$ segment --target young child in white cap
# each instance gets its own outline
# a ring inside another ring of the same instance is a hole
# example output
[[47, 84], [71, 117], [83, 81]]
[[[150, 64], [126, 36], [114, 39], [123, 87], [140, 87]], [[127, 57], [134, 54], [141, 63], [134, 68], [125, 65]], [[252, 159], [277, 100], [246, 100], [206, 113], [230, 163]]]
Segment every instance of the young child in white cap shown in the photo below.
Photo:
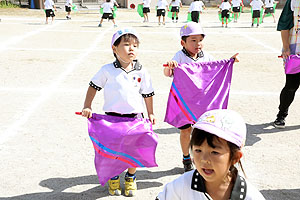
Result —
[[246, 137], [246, 126], [242, 117], [237, 113], [230, 110], [221, 109], [219, 110], [212, 110], [208, 111], [201, 116], [193, 127], [192, 136], [190, 146], [193, 153], [193, 159], [196, 169], [185, 174], [176, 179], [165, 186], [163, 192], [159, 193], [157, 200], [205, 200], [220, 199], [243, 200], [263, 200], [265, 199], [257, 189], [243, 177], [239, 175], [237, 168], [234, 165], [238, 163], [243, 171], [240, 160], [243, 155], [242, 150]]
[[[195, 22], [190, 22], [181, 27], [180, 31], [182, 50], [178, 51], [175, 55], [172, 60], [167, 62], [168, 66], [164, 68], [164, 75], [168, 77], [172, 77], [174, 72], [173, 71], [174, 67], [178, 67], [178, 63], [193, 63], [213, 61], [215, 59], [211, 55], [203, 51], [203, 42], [205, 34], [200, 24]], [[192, 124], [187, 124], [179, 128], [180, 130], [180, 142], [183, 155], [183, 163], [185, 172], [189, 171], [193, 169], [193, 166], [189, 152], [190, 134], [191, 136], [192, 127], [191, 129]], [[235, 54], [232, 58], [234, 58], [238, 63], [237, 57], [235, 57], [239, 54]]]
[[[113, 62], [102, 66], [89, 83], [89, 87], [87, 92], [82, 112], [82, 116], [88, 118], [92, 117], [92, 110], [91, 105], [97, 91], [104, 89], [104, 102], [103, 111], [108, 115], [134, 118], [143, 116], [144, 108], [143, 99], [145, 103], [149, 119], [153, 125], [155, 122], [155, 117], [153, 111], [153, 101], [152, 97], [154, 93], [150, 76], [140, 63], [136, 60], [139, 44], [139, 38], [134, 29], [126, 28], [117, 31], [112, 38], [111, 46], [116, 60]], [[136, 179], [136, 168], [129, 168], [125, 176], [125, 196], [134, 196], [137, 190]], [[110, 178], [109, 182], [109, 194], [114, 195], [121, 195], [120, 179], [119, 176]]]

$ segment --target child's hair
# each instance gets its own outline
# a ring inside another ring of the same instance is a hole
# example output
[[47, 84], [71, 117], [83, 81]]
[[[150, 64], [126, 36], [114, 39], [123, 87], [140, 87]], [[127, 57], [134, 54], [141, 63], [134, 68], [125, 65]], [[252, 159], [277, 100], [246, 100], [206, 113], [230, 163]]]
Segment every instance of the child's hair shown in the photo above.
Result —
[[224, 0], [224, 2], [228, 2], [228, 0]]
[[[206, 140], [209, 146], [213, 148], [215, 148], [216, 147], [214, 143], [215, 140], [219, 140], [220, 138], [217, 136], [200, 129], [194, 128], [190, 142], [190, 146], [192, 150], [194, 144], [195, 145], [199, 146]], [[235, 181], [237, 176], [238, 171], [236, 167], [232, 164], [232, 162], [235, 158], [236, 153], [241, 149], [236, 145], [228, 141], [227, 142], [228, 146], [230, 150], [230, 161], [231, 165], [229, 169], [230, 173], [230, 177], [231, 176], [233, 181]], [[245, 176], [245, 173], [240, 160], [239, 159], [238, 163], [241, 169]]]
[[106, 0], [106, 2], [110, 2], [110, 0]]
[[[139, 47], [139, 43], [140, 43], [138, 38], [134, 35], [129, 33], [128, 33], [126, 34], [125, 34], [118, 38], [113, 44], [114, 46], [118, 46], [120, 43], [123, 37], [124, 39], [124, 41], [127, 42], [132, 41], [136, 42]], [[114, 55], [116, 58], [115, 52]]]
[[[185, 43], [186, 41], [186, 39], [190, 36], [182, 36], [181, 38]], [[201, 34], [203, 37], [204, 39], [205, 35], [203, 34]], [[197, 0], [196, 0], [194, 1], [199, 1]]]

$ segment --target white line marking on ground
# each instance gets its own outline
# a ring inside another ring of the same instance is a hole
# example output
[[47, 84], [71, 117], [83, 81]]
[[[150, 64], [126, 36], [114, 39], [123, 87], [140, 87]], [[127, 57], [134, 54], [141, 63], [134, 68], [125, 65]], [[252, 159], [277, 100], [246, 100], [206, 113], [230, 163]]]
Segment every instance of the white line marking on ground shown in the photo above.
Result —
[[58, 25], [62, 23], [63, 23], [63, 20], [52, 25], [46, 25], [43, 27], [36, 30], [32, 31], [20, 36], [14, 36], [7, 40], [3, 42], [1, 42], [0, 47], [0, 53], [8, 48], [8, 46], [17, 44], [18, 43], [26, 38], [30, 37], [31, 36], [35, 35], [43, 31]]
[[87, 48], [84, 52], [75, 59], [70, 62], [66, 67], [65, 71], [59, 75], [57, 79], [53, 81], [53, 84], [52, 84], [41, 92], [41, 96], [34, 101], [25, 111], [18, 120], [16, 120], [13, 124], [9, 126], [9, 128], [0, 133], [0, 144], [4, 143], [11, 138], [18, 134], [20, 132], [18, 132], [21, 126], [22, 126], [27, 122], [29, 118], [43, 102], [45, 102], [51, 95], [55, 93], [55, 92], [58, 87], [68, 75], [74, 71], [74, 70], [87, 56], [89, 54], [94, 51], [94, 50], [98, 45], [98, 44], [102, 39], [105, 33], [106, 33], [112, 29], [113, 28], [108, 28], [110, 29], [102, 30], [100, 34], [92, 44], [91, 46]]

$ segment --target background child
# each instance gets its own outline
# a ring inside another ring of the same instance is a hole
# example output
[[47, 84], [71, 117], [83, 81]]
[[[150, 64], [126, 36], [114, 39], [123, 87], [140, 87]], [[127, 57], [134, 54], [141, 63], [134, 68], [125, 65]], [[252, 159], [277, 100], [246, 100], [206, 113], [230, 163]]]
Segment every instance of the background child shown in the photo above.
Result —
[[226, 23], [225, 27], [227, 28], [228, 23], [229, 13], [231, 10], [231, 6], [229, 2], [227, 1], [229, 0], [224, 0], [220, 6], [220, 8], [219, 6], [221, 14], [222, 22], [222, 27], [224, 27], [224, 18], [226, 18]]
[[278, 3], [278, 1], [270, 0], [265, 0], [265, 9], [264, 14], [262, 18], [262, 23], [266, 14], [271, 14], [273, 18], [275, 24], [276, 22], [274, 14], [274, 7], [273, 7], [275, 3]]
[[189, 8], [189, 9], [188, 13], [189, 12], [191, 13], [191, 17], [192, 21], [197, 23], [200, 22], [200, 13], [202, 13], [202, 8], [206, 9], [205, 8], [205, 6], [203, 2], [199, 0], [194, 0], [194, 2], [192, 2]]
[[161, 24], [160, 19], [162, 15], [163, 17], [163, 25], [165, 25], [165, 18], [166, 8], [169, 12], [168, 3], [166, 0], [158, 0], [157, 5], [157, 10], [158, 24], [159, 26]]
[[[178, 15], [180, 10], [180, 6], [181, 8], [182, 6], [181, 0], [172, 0], [170, 3], [172, 15], [172, 22], [176, 22], [177, 24], [178, 20]], [[175, 17], [176, 15], [176, 19], [175, 21]]]
[[[82, 116], [90, 118], [92, 115], [92, 110], [91, 105], [97, 91], [99, 91], [104, 87], [104, 103], [103, 110], [106, 114], [115, 116], [136, 118], [143, 115], [144, 108], [142, 99], [144, 99], [148, 114], [149, 120], [155, 125], [155, 117], [153, 113], [153, 102], [152, 97], [154, 94], [150, 77], [148, 73], [136, 59], [139, 45], [139, 40], [137, 35], [133, 29], [120, 29], [113, 36], [111, 45], [116, 59], [113, 63], [107, 64], [102, 67], [91, 80], [90, 85], [87, 92], [83, 110], [82, 111]], [[129, 168], [125, 176], [125, 196], [134, 196], [137, 190], [136, 181], [136, 168]], [[120, 179], [119, 176], [110, 178], [109, 182], [109, 193], [112, 195], [121, 195]]]
[[237, 168], [234, 166], [237, 162], [243, 170], [240, 160], [243, 155], [242, 150], [246, 137], [246, 126], [244, 121], [240, 115], [234, 111], [221, 109], [208, 111], [201, 116], [193, 127], [194, 129], [192, 135], [190, 146], [193, 153], [193, 161], [197, 169], [187, 173], [186, 173], [165, 186], [163, 191], [158, 195], [157, 200], [199, 199], [199, 200], [210, 199], [248, 199], [263, 200], [265, 199], [259, 191], [250, 183], [246, 179], [239, 175]]
[[250, 4], [250, 5], [252, 8], [253, 12], [252, 19], [252, 23], [251, 27], [255, 26], [254, 25], [254, 21], [256, 18], [257, 22], [257, 27], [259, 27], [260, 16], [261, 14], [261, 9], [263, 5], [263, 2], [260, 0], [253, 0]]
[[233, 8], [234, 18], [234, 22], [237, 22], [238, 17], [240, 12], [241, 12], [240, 7], [241, 6], [243, 7], [244, 6], [241, 0], [233, 0], [231, 1]]
[[48, 24], [48, 18], [51, 17], [52, 19], [51, 24], [54, 20], [55, 15], [53, 9], [54, 8], [56, 12], [56, 7], [53, 1], [54, 0], [45, 0], [44, 5], [46, 17], [46, 20], [45, 24]]
[[[175, 55], [172, 60], [167, 62], [168, 67], [164, 68], [164, 75], [168, 77], [173, 77], [173, 69], [178, 66], [178, 63], [193, 63], [213, 61], [215, 59], [211, 55], [203, 51], [203, 42], [205, 35], [200, 23], [190, 22], [185, 25], [181, 27], [180, 31], [182, 50], [178, 51]], [[189, 152], [190, 137], [192, 129], [192, 124], [187, 124], [179, 128], [180, 130], [180, 142], [183, 155], [183, 164], [185, 172], [189, 171], [193, 169], [191, 158]], [[231, 58], [237, 58], [237, 53]]]
[[72, 0], [66, 0], [65, 9], [65, 10], [67, 13], [66, 19], [69, 20], [71, 20], [71, 16], [72, 4]]
[[103, 14], [99, 24], [98, 27], [102, 27], [103, 18], [104, 19], [108, 19], [112, 20], [112, 21], [114, 25], [114, 27], [118, 27], [117, 26], [115, 23], [115, 21], [113, 15], [113, 9], [114, 5], [109, 1], [111, 0], [105, 0], [107, 1], [100, 6], [102, 9], [103, 7]]
[[143, 0], [142, 6], [143, 4], [143, 9], [144, 21], [142, 22], [149, 22], [148, 13], [150, 12], [150, 8], [151, 0]]

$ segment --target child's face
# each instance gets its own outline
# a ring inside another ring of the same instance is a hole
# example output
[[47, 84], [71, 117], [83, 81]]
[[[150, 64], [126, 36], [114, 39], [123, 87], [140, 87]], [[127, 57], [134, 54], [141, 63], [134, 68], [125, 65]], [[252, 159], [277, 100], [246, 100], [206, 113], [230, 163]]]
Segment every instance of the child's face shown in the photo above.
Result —
[[130, 39], [129, 41], [125, 41], [124, 38], [122, 38], [119, 45], [117, 46], [113, 46], [113, 52], [118, 55], [121, 59], [119, 59], [125, 62], [129, 63], [136, 59], [138, 51], [138, 44], [136, 40]]
[[203, 43], [202, 42], [204, 38], [203, 35], [193, 35], [186, 38], [186, 41], [181, 40], [181, 44], [188, 52], [191, 56], [195, 56], [201, 51], [203, 47]]
[[216, 148], [210, 147], [206, 139], [200, 146], [194, 145], [192, 147], [194, 162], [195, 165], [198, 171], [205, 180], [205, 181], [213, 183], [220, 183], [220, 181], [224, 181], [228, 174], [230, 166], [231, 166], [230, 157], [230, 149], [227, 143], [228, 142], [223, 139], [219, 138], [220, 139], [215, 139], [214, 138], [213, 143], [215, 147]]

